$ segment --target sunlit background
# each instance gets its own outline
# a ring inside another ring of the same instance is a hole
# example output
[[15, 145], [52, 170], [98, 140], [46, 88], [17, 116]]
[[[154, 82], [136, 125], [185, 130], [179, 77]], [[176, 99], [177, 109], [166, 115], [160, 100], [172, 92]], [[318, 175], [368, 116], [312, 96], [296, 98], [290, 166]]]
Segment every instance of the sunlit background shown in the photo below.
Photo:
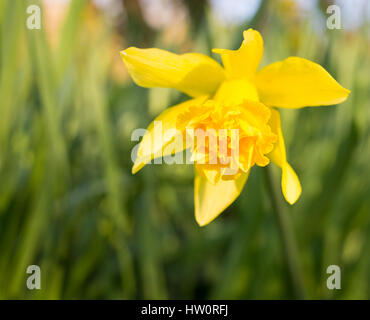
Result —
[[[248, 182], [239, 199], [209, 226], [201, 228], [195, 223], [193, 203], [193, 169], [191, 165], [149, 165], [135, 176], [131, 175], [132, 130], [145, 127], [164, 109], [186, 99], [185, 95], [169, 89], [145, 89], [136, 86], [129, 77], [118, 52], [128, 46], [156, 47], [179, 53], [192, 51], [210, 54], [213, 47], [237, 49], [242, 40], [242, 31], [250, 27], [259, 30], [264, 38], [265, 50], [262, 65], [294, 55], [306, 58], [323, 65], [351, 94], [345, 103], [333, 106], [281, 111], [289, 160], [301, 178], [303, 194], [295, 206], [282, 204], [293, 224], [303, 276], [306, 298], [325, 299], [370, 299], [370, 119], [369, 90], [370, 68], [370, 1], [335, 1], [341, 8], [341, 30], [328, 30], [326, 8], [334, 1], [296, 0], [207, 0], [148, 0], [44, 0], [0, 0], [0, 299], [164, 299], [220, 298], [225, 299], [281, 299], [296, 298], [290, 279], [275, 215], [272, 211], [262, 168], [253, 168]], [[26, 7], [31, 4], [40, 4], [42, 12], [42, 30], [28, 30]], [[41, 269], [41, 290], [28, 290], [26, 268], [30, 265], [39, 265]], [[341, 290], [329, 290], [326, 285], [328, 265], [341, 266]]]

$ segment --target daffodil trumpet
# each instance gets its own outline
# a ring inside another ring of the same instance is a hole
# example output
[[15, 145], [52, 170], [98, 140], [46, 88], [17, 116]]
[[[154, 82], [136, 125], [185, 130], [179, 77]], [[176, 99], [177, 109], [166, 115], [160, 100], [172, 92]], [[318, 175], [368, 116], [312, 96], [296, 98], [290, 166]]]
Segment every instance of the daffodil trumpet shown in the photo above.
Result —
[[[296, 173], [287, 161], [286, 152], [279, 111], [275, 108], [297, 108], [338, 104], [346, 100], [350, 91], [344, 88], [320, 65], [303, 58], [291, 57], [266, 66], [257, 71], [263, 52], [263, 40], [259, 32], [252, 29], [243, 32], [244, 40], [238, 50], [214, 49], [213, 52], [220, 54], [223, 66], [208, 56], [196, 53], [188, 53], [179, 55], [155, 48], [143, 49], [132, 47], [120, 52], [124, 63], [136, 84], [147, 88], [156, 87], [174, 88], [188, 94], [191, 99], [165, 110], [154, 120], [161, 122], [165, 136], [154, 135], [154, 121], [148, 128], [137, 149], [137, 156], [132, 170], [134, 174], [144, 166], [160, 156], [167, 156], [184, 150], [187, 146], [179, 136], [188, 137], [187, 130], [213, 130], [218, 146], [215, 156], [209, 154], [209, 141], [200, 143], [197, 139], [192, 139], [191, 149], [195, 169], [194, 192], [195, 218], [200, 226], [206, 225], [213, 220], [238, 197], [246, 182], [251, 168], [255, 165], [265, 167], [272, 161], [281, 168], [281, 186], [283, 195], [288, 203], [294, 204], [301, 195], [302, 188]], [[225, 165], [222, 162], [225, 155], [220, 152], [220, 130], [222, 128], [228, 154], [238, 146], [238, 157], [231, 157], [232, 161]], [[238, 130], [237, 142], [231, 136], [232, 130]], [[219, 160], [214, 164], [209, 162], [214, 156]], [[233, 174], [226, 174], [231, 168], [236, 169]]]

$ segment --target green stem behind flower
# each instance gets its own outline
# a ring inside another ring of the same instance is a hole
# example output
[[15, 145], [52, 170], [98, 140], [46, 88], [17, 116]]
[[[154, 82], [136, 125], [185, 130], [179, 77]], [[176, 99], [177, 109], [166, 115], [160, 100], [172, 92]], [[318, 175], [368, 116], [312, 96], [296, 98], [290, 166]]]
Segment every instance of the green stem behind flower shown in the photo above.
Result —
[[265, 170], [266, 179], [271, 198], [272, 209], [276, 215], [286, 261], [288, 268], [290, 278], [296, 299], [306, 299], [306, 293], [303, 280], [301, 266], [300, 266], [298, 253], [292, 225], [290, 220], [282, 204], [277, 185], [274, 181], [274, 179], [271, 166], [268, 166]]

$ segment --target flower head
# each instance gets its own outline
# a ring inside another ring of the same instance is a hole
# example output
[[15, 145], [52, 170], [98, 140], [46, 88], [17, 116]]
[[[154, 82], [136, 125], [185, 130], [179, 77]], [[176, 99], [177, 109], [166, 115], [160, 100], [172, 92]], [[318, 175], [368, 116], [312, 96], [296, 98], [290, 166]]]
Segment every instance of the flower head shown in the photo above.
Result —
[[213, 51], [220, 54], [223, 64], [223, 68], [214, 60], [202, 54], [191, 53], [178, 55], [159, 49], [140, 49], [132, 47], [121, 52], [124, 63], [135, 82], [142, 87], [165, 87], [177, 89], [189, 95], [192, 99], [167, 109], [154, 120], [161, 121], [164, 130], [167, 134], [159, 138], [154, 135], [154, 124], [150, 125], [139, 146], [138, 155], [133, 167], [133, 174], [155, 158], [184, 150], [184, 146], [181, 142], [169, 151], [167, 146], [178, 139], [179, 133], [191, 141], [192, 158], [195, 164], [195, 176], [194, 195], [196, 220], [200, 226], [208, 224], [232, 203], [239, 195], [248, 177], [250, 170], [254, 165], [265, 166], [272, 161], [282, 169], [282, 193], [289, 204], [295, 203], [301, 194], [301, 186], [297, 175], [287, 161], [286, 153], [279, 112], [276, 108], [301, 108], [307, 106], [315, 106], [336, 104], [345, 101], [350, 91], [338, 84], [323, 67], [304, 58], [292, 57], [268, 65], [257, 71], [263, 52], [263, 41], [260, 32], [250, 29], [243, 33], [244, 39], [239, 50], [214, 49]]

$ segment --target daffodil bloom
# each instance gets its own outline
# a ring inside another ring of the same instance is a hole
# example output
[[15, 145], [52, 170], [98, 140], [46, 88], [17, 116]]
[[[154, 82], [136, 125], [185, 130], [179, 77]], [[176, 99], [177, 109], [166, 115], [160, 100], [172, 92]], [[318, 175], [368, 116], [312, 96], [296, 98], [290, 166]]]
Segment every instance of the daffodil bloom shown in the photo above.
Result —
[[[301, 186], [297, 176], [287, 159], [279, 112], [276, 108], [297, 108], [337, 104], [346, 100], [350, 91], [344, 88], [321, 66], [304, 58], [292, 57], [266, 66], [257, 71], [263, 52], [263, 39], [258, 31], [250, 29], [243, 32], [244, 40], [238, 50], [214, 49], [213, 52], [220, 54], [224, 67], [210, 57], [196, 53], [190, 53], [179, 55], [155, 48], [143, 49], [131, 47], [121, 52], [124, 63], [136, 84], [145, 87], [161, 87], [174, 88], [188, 94], [192, 99], [167, 109], [158, 116], [154, 121], [162, 121], [163, 130], [177, 129], [172, 132], [185, 132], [187, 128], [200, 129], [225, 129], [227, 148], [232, 149], [229, 138], [232, 129], [238, 129], [239, 156], [227, 166], [219, 162], [211, 164], [198, 159], [207, 157], [207, 146], [203, 154], [194, 156], [195, 170], [194, 197], [196, 222], [202, 227], [213, 220], [237, 198], [246, 182], [251, 168], [255, 165], [266, 166], [272, 161], [282, 169], [281, 188], [287, 203], [294, 204], [301, 194]], [[138, 155], [132, 170], [134, 174], [152, 160], [158, 157], [182, 151], [183, 145], [169, 151], [166, 147], [176, 139], [176, 133], [159, 138], [153, 135], [154, 127], [152, 122], [143, 138], [138, 149]], [[233, 175], [225, 174], [225, 169], [231, 165], [238, 168]], [[199, 145], [193, 144], [192, 152], [196, 153]]]

